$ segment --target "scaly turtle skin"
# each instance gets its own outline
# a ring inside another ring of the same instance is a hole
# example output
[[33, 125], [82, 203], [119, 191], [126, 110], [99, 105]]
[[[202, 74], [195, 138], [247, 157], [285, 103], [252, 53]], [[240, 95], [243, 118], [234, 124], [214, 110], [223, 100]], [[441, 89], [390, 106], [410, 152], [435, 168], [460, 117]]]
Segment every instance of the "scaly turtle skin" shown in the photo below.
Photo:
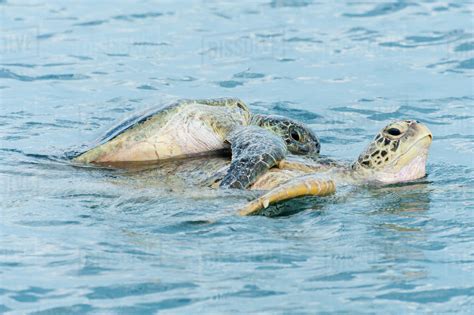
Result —
[[232, 164], [221, 183], [221, 187], [246, 188], [254, 182], [262, 173], [275, 166], [290, 152], [294, 154], [317, 156], [320, 150], [319, 139], [310, 129], [298, 122], [281, 116], [263, 115], [252, 115], [242, 100], [231, 98], [222, 99], [183, 100], [125, 121], [110, 131], [91, 149], [74, 158], [74, 162], [109, 164], [124, 162], [154, 161], [199, 155], [230, 149], [232, 153]]
[[[425, 176], [428, 153], [432, 140], [432, 134], [426, 126], [416, 121], [410, 120], [392, 122], [379, 132], [375, 138], [353, 163], [347, 163], [330, 160], [323, 160], [315, 161], [299, 157], [289, 156], [278, 163], [278, 167], [274, 167], [259, 176], [248, 188], [253, 190], [268, 191], [239, 210], [240, 215], [253, 215], [257, 214], [272, 215], [278, 214], [278, 207], [268, 207], [286, 200], [309, 195], [324, 196], [335, 192], [336, 186], [349, 185], [383, 185], [411, 181]], [[179, 181], [184, 188], [192, 185], [218, 187], [228, 170], [233, 165], [226, 157], [209, 157], [209, 158], [181, 162], [177, 164], [171, 163], [162, 165], [147, 176], [154, 178], [160, 178], [165, 181], [174, 181], [172, 185]]]

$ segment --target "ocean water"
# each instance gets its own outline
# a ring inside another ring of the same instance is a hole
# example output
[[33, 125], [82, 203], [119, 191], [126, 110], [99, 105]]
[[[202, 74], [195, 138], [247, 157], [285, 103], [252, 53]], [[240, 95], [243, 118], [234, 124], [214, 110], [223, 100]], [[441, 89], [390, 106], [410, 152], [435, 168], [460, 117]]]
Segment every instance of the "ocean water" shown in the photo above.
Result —
[[[300, 0], [249, 1], [84, 1], [4, 0], [0, 4], [0, 312], [15, 314], [123, 314], [188, 313], [367, 314], [474, 313], [474, 111], [474, 26], [472, 1], [322, 1]], [[195, 189], [183, 192], [146, 183], [115, 170], [75, 167], [57, 157], [71, 149], [92, 142], [113, 124], [132, 113], [180, 98], [209, 98], [228, 96], [243, 98], [253, 111], [286, 115], [307, 122], [322, 139], [322, 153], [338, 159], [353, 160], [382, 126], [394, 119], [417, 119], [428, 125], [435, 136], [428, 163], [428, 177], [413, 184], [373, 189], [359, 188], [312, 201], [293, 214], [274, 218], [237, 216], [234, 211], [248, 200], [248, 194], [237, 192], [229, 196]]]

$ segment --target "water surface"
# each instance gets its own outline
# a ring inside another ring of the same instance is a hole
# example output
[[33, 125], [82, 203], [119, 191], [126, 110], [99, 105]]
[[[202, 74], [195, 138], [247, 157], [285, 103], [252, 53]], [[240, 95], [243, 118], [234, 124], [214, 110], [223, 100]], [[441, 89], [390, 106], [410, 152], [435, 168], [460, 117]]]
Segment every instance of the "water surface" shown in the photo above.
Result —
[[[24, 1], [0, 0], [0, 142], [0, 312], [47, 314], [77, 313], [152, 314], [158, 311], [189, 313], [273, 312], [278, 313], [421, 313], [473, 313], [474, 300], [474, 189], [473, 71], [474, 65], [473, 4], [467, 1], [374, 2], [286, 0], [248, 2], [198, 1], [181, 2], [169, 1], [108, 1], [76, 3], [38, 0]], [[119, 171], [75, 167], [54, 158], [71, 149], [91, 142], [117, 121], [132, 113], [180, 98], [208, 98], [226, 96], [241, 97], [253, 111], [285, 115], [306, 122], [321, 136], [325, 155], [353, 160], [378, 130], [391, 120], [410, 118], [425, 122], [435, 135], [425, 179], [414, 184], [376, 189], [356, 189], [312, 203], [293, 215], [275, 218], [235, 216], [233, 210], [246, 202], [248, 196], [237, 194], [223, 197], [208, 191], [181, 192], [126, 179]]]

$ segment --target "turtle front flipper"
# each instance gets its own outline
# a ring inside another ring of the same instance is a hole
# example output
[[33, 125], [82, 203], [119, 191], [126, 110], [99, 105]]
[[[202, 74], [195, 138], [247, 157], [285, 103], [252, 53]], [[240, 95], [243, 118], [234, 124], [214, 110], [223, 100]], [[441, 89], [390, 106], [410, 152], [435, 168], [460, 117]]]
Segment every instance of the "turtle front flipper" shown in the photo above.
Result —
[[273, 133], [265, 129], [255, 126], [239, 127], [230, 133], [225, 140], [231, 144], [232, 158], [230, 167], [219, 186], [223, 188], [246, 188], [256, 181], [258, 177], [271, 168], [277, 165], [287, 154], [287, 148], [285, 142], [279, 137]]
[[270, 206], [275, 206], [279, 203], [291, 199], [306, 196], [326, 196], [332, 194], [336, 191], [336, 187], [334, 181], [330, 179], [322, 179], [310, 175], [293, 179], [281, 186], [279, 186], [269, 191], [260, 197], [250, 202], [237, 212], [242, 216], [255, 215], [266, 215], [270, 216], [272, 213]]

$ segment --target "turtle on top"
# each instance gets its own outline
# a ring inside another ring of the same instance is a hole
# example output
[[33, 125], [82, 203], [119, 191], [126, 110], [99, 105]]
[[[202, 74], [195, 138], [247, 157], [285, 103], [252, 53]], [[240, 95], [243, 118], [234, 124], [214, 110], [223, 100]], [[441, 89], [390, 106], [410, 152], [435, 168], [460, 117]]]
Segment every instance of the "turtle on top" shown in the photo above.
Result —
[[252, 115], [242, 100], [231, 98], [222, 99], [183, 100], [142, 115], [126, 120], [110, 131], [93, 147], [75, 158], [76, 162], [111, 164], [118, 162], [152, 161], [192, 156], [220, 151], [231, 151], [232, 163], [228, 173], [220, 185], [229, 188], [246, 188], [251, 184], [264, 172], [278, 164], [288, 153], [317, 157], [320, 150], [319, 138], [306, 126], [299, 122], [285, 117], [273, 115]]

